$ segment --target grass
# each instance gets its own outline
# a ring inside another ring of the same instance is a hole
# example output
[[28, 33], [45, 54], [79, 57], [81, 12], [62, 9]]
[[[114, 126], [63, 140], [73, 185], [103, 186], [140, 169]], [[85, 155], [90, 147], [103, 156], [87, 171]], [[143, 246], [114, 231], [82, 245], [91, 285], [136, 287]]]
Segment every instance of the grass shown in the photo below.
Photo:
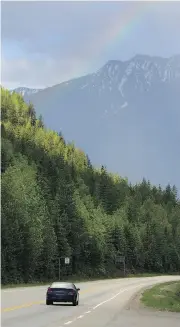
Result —
[[27, 283], [15, 284], [11, 284], [1, 285], [1, 289], [17, 288], [22, 287], [30, 287], [37, 286], [41, 286], [49, 284], [49, 282], [45, 283], [46, 282], [38, 282], [40, 283], [36, 282], [31, 282], [33, 283]]
[[[15, 284], [11, 284], [1, 285], [1, 289], [17, 288], [22, 287], [29, 287], [38, 286], [49, 285], [55, 280], [48, 280], [50, 281], [35, 282], [23, 283]], [[95, 278], [88, 277], [90, 278], [86, 277], [72, 276], [69, 278], [64, 277], [64, 280], [69, 281], [73, 281], [75, 283], [84, 282], [100, 280], [103, 280], [111, 278], [121, 278], [119, 277], [93, 277]]]
[[156, 285], [151, 288], [146, 290], [143, 294], [141, 300], [142, 302], [145, 306], [160, 310], [161, 311], [163, 311], [180, 312], [180, 281], [175, 281], [171, 282], [168, 282]]
[[[28, 287], [39, 286], [48, 285], [52, 283], [54, 281], [50, 280], [49, 281], [45, 281], [39, 282], [34, 281], [27, 283], [11, 284], [1, 285], [1, 289], [17, 288], [22, 287]], [[76, 276], [72, 276], [68, 278], [65, 278], [66, 280], [70, 280], [74, 282], [74, 283], [83, 282], [94, 281], [98, 280], [113, 279], [121, 278], [120, 276], [116, 276], [94, 277], [88, 277]], [[159, 276], [162, 274], [148, 273], [141, 273], [137, 274], [129, 274], [125, 277], [127, 278], [131, 278], [136, 277], [136, 278], [145, 277], [154, 277]]]
[[136, 277], [136, 278], [140, 277], [138, 278], [149, 277], [155, 277], [159, 276], [163, 275], [162, 276], [166, 274], [161, 274], [159, 273], [160, 274], [154, 273], [138, 273], [136, 274], [130, 274], [126, 277], [131, 278]]
[[151, 277], [166, 276], [177, 276], [175, 275], [179, 276], [179, 273], [158, 273], [150, 272], [146, 272], [144, 273], [140, 273], [130, 274], [129, 273], [127, 277], [129, 278], [134, 277], [138, 278], [138, 277], [140, 278], [147, 277]]

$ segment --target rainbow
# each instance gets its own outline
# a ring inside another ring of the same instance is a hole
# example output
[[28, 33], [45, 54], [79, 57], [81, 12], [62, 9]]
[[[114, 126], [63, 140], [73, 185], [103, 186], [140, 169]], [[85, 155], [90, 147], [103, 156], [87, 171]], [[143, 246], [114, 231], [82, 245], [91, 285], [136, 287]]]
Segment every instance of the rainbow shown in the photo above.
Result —
[[[94, 59], [91, 62], [89, 67], [86, 66], [86, 70], [91, 70], [91, 68], [95, 66], [103, 54], [105, 52], [111, 48], [115, 44], [122, 41], [124, 37], [126, 37], [141, 20], [144, 16], [150, 9], [154, 1], [142, 1], [136, 2], [132, 1], [132, 2], [127, 1], [127, 4], [124, 0], [125, 7], [126, 6], [123, 10], [123, 17], [122, 14], [122, 10], [117, 13], [115, 19], [114, 17], [107, 22], [107, 27], [105, 31], [99, 37], [95, 37], [91, 45], [91, 49], [90, 50]], [[74, 66], [75, 70], [80, 67], [75, 67]]]
[[124, 10], [123, 17], [122, 15], [122, 11], [118, 12], [116, 18], [112, 20], [109, 24], [108, 22], [109, 29], [102, 34], [100, 39], [98, 40], [100, 43], [101, 52], [108, 47], [109, 47], [114, 43], [122, 40], [122, 38], [126, 36], [132, 31], [135, 26], [145, 14], [145, 13], [149, 11], [150, 3], [150, 2], [141, 1], [139, 2], [127, 2], [127, 6]]

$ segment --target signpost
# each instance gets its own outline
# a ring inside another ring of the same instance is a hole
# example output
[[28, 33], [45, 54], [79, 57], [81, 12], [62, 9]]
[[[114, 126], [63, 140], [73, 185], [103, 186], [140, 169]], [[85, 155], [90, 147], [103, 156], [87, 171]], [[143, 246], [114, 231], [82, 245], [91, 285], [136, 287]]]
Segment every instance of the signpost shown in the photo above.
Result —
[[70, 258], [69, 257], [65, 257], [63, 256], [58, 258], [59, 264], [59, 280], [60, 282], [61, 272], [61, 259], [64, 259], [65, 264], [68, 265], [70, 262]]
[[65, 264], [69, 264], [70, 263], [70, 259], [71, 258], [67, 257], [65, 259]]
[[123, 256], [117, 256], [116, 258], [116, 262], [119, 263], [124, 263], [125, 261], [125, 257]]
[[125, 277], [126, 266], [125, 261], [125, 256], [120, 255], [115, 258], [116, 263], [123, 263], [124, 277]]
[[61, 261], [61, 257], [59, 257], [59, 282], [60, 280], [60, 276], [61, 264], [60, 259]]

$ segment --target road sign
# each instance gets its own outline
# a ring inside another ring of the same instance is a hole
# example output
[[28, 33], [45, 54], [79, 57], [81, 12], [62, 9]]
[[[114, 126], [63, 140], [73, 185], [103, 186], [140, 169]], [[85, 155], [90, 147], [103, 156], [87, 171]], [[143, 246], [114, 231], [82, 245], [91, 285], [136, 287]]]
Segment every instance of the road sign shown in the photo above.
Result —
[[124, 263], [125, 261], [125, 257], [123, 256], [117, 256], [116, 258], [116, 262], [119, 263]]
[[125, 278], [126, 270], [126, 265], [125, 260], [125, 256], [116, 256], [115, 260], [116, 264], [118, 263], [122, 263], [124, 268], [123, 271], [124, 269], [124, 276]]
[[71, 258], [67, 257], [65, 259], [65, 264], [69, 264], [70, 263], [70, 259]]

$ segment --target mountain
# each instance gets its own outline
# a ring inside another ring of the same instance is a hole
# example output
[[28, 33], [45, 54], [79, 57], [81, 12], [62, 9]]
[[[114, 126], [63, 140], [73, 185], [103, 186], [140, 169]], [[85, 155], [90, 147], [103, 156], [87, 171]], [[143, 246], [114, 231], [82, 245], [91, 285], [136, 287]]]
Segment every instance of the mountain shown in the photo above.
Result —
[[35, 89], [24, 87], [19, 87], [17, 88], [16, 88], [12, 90], [11, 89], [11, 93], [14, 91], [15, 92], [22, 95], [24, 98], [25, 99], [32, 95], [33, 94], [34, 94], [40, 91], [42, 89]]
[[65, 140], [61, 135], [42, 126], [42, 120], [38, 119], [32, 106], [26, 105], [16, 93], [12, 94], [5, 89], [1, 88], [1, 197], [1, 251], [2, 256], [1, 265], [1, 284], [7, 285], [37, 282], [57, 280], [59, 269], [58, 257], [62, 258], [66, 256], [70, 258], [70, 263], [67, 267], [62, 259], [61, 268], [61, 279], [90, 278], [120, 277], [124, 272], [123, 265], [118, 263], [118, 255], [125, 256], [126, 266], [126, 275], [142, 273], [154, 273], [159, 274], [176, 273], [180, 272], [180, 202], [176, 197], [176, 188], [168, 186], [164, 189], [155, 186], [149, 182], [144, 180], [138, 185], [130, 185], [127, 181], [116, 174], [111, 174], [103, 167], [96, 169], [84, 152]]
[[180, 55], [169, 58], [152, 57], [144, 55], [137, 55], [130, 60], [124, 62], [116, 60], [109, 61], [95, 73], [68, 81], [45, 89], [25, 97], [25, 101], [32, 101], [38, 114], [42, 114], [46, 125], [50, 128], [62, 132], [66, 139], [75, 141], [76, 145], [81, 148], [89, 154], [93, 163], [97, 165], [103, 164], [111, 171], [118, 172], [123, 176], [128, 176], [130, 181], [137, 182], [143, 178], [150, 179], [152, 183], [166, 185], [167, 183], [176, 184], [180, 189], [180, 176], [179, 172], [180, 162], [180, 153], [179, 149], [180, 135]]

